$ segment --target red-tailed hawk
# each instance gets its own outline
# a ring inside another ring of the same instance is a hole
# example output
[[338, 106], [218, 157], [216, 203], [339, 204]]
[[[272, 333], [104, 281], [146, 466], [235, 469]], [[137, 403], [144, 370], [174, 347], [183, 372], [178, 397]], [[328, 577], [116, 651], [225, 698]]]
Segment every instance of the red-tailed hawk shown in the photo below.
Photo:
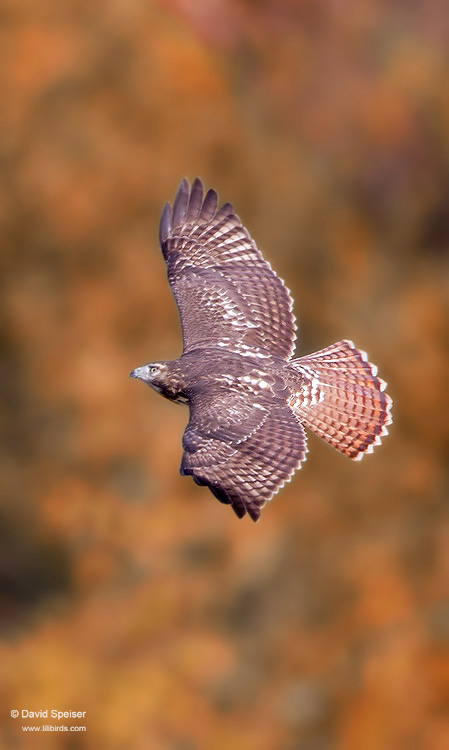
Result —
[[217, 211], [217, 193], [210, 189], [205, 196], [202, 181], [196, 178], [191, 189], [187, 180], [182, 180], [172, 208], [167, 202], [161, 216], [160, 243], [168, 268], [168, 277], [180, 312], [185, 350], [179, 360], [147, 364], [134, 370], [131, 376], [142, 380], [169, 399], [190, 405], [190, 420], [184, 434], [181, 474], [191, 475], [198, 484], [207, 485], [220, 501], [230, 505], [239, 518], [247, 514], [256, 522], [263, 506], [291, 477], [305, 459], [307, 450], [304, 425], [351, 459], [358, 460], [380, 443], [390, 421], [391, 398], [384, 392], [385, 384], [377, 375], [377, 368], [348, 340], [343, 340], [320, 351], [297, 359], [293, 358], [296, 328], [290, 293], [266, 261], [228, 202]]

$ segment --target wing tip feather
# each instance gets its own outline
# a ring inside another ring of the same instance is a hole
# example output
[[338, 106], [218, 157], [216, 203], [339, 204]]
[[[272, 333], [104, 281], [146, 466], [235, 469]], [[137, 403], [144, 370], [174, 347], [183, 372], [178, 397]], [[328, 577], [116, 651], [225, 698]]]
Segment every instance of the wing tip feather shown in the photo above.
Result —
[[[235, 210], [233, 204], [229, 202], [225, 202], [216, 214], [216, 219], [221, 219], [226, 217], [230, 215], [236, 215]], [[239, 217], [235, 217], [240, 221]]]
[[159, 233], [159, 239], [161, 247], [162, 247], [169, 237], [171, 233], [172, 227], [172, 209], [168, 201], [164, 206], [161, 216], [160, 222]]
[[188, 208], [190, 193], [190, 185], [187, 178], [183, 178], [180, 184], [173, 203], [172, 222], [172, 228], [176, 228], [184, 223]]
[[[203, 181], [197, 176], [191, 186], [187, 178], [183, 178], [179, 186], [172, 206], [166, 202], [161, 216], [159, 236], [161, 245], [168, 240], [175, 229], [179, 229], [182, 225], [194, 223], [199, 220], [204, 224], [214, 219], [217, 213], [218, 201], [218, 194], [213, 188], [209, 189], [206, 194]], [[226, 203], [219, 211], [221, 216], [234, 212], [232, 204]]]
[[203, 204], [204, 186], [202, 181], [200, 178], [196, 177], [192, 185], [188, 199], [188, 203], [184, 220], [187, 223], [195, 222], [200, 215]]
[[207, 192], [201, 209], [200, 216], [202, 222], [206, 223], [212, 220], [215, 216], [217, 211], [218, 201], [218, 194], [212, 187]]

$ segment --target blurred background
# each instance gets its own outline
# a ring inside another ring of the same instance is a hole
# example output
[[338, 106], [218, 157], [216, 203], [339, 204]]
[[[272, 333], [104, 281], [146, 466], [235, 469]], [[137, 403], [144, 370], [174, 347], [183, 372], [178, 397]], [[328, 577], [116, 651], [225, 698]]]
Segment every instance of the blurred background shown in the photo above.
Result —
[[[1, 748], [147, 750], [446, 750], [449, 746], [449, 528], [448, 524], [449, 408], [449, 17], [444, 0], [337, 2], [333, 0], [128, 0], [66, 1], [3, 0], [0, 16], [1, 434], [0, 493], [0, 744]], [[310, 435], [308, 463], [265, 509], [259, 524], [237, 518], [205, 489], [180, 476], [181, 437], [189, 414], [127, 377], [133, 368], [153, 359], [176, 358], [181, 352], [181, 329], [156, 237], [163, 202], [172, 200], [181, 179], [198, 177], [232, 203], [266, 256], [293, 292], [299, 327], [298, 355], [347, 337], [370, 353], [394, 400], [394, 423], [381, 448], [356, 465]], [[10, 718], [11, 709], [85, 710], [86, 733], [23, 734], [21, 726], [43, 722]]]

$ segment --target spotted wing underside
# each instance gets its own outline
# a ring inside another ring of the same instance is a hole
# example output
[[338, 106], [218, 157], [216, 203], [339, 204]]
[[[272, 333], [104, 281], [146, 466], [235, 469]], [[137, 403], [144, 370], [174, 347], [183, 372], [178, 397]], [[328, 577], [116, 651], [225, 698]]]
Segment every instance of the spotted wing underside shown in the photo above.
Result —
[[230, 504], [239, 519], [248, 513], [255, 522], [259, 519], [261, 509], [290, 478], [305, 458], [307, 450], [305, 432], [285, 403], [280, 399], [265, 398], [255, 402], [251, 394], [212, 390], [195, 396], [190, 403], [190, 421], [185, 431], [183, 441], [184, 453], [181, 468], [181, 474], [191, 475], [198, 484], [208, 486], [214, 495], [223, 503]]
[[266, 261], [228, 202], [217, 211], [218, 199], [215, 190], [209, 190], [205, 196], [202, 182], [197, 178], [190, 189], [187, 179], [182, 181], [172, 207], [167, 203], [162, 213], [160, 229], [160, 243], [168, 268], [168, 276], [181, 316], [185, 352], [204, 346], [220, 346], [243, 354], [249, 351], [273, 354], [288, 359], [295, 348], [295, 324], [292, 309], [292, 299], [288, 290]]

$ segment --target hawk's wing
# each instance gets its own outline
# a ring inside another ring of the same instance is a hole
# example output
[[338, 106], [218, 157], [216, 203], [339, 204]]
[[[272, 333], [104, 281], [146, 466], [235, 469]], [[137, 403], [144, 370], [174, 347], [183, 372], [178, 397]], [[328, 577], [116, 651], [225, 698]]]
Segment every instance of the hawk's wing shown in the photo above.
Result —
[[288, 359], [292, 355], [295, 344], [295, 324], [292, 309], [292, 299], [287, 289], [265, 260], [229, 202], [217, 211], [217, 193], [210, 189], [204, 198], [203, 183], [197, 178], [190, 189], [187, 179], [182, 181], [172, 207], [167, 203], [162, 213], [160, 229], [160, 244], [167, 263], [169, 281], [176, 299], [182, 322], [185, 352], [202, 346], [219, 345], [240, 353], [256, 350]]
[[288, 481], [304, 459], [307, 451], [305, 431], [281, 398], [267, 398], [254, 402], [254, 395], [229, 391], [213, 391], [193, 396], [190, 404], [191, 416], [183, 438], [184, 453], [181, 468], [181, 474], [191, 475], [198, 484], [207, 485], [220, 501], [231, 505], [238, 517], [243, 517], [247, 512], [254, 521], [258, 520], [261, 507]]

